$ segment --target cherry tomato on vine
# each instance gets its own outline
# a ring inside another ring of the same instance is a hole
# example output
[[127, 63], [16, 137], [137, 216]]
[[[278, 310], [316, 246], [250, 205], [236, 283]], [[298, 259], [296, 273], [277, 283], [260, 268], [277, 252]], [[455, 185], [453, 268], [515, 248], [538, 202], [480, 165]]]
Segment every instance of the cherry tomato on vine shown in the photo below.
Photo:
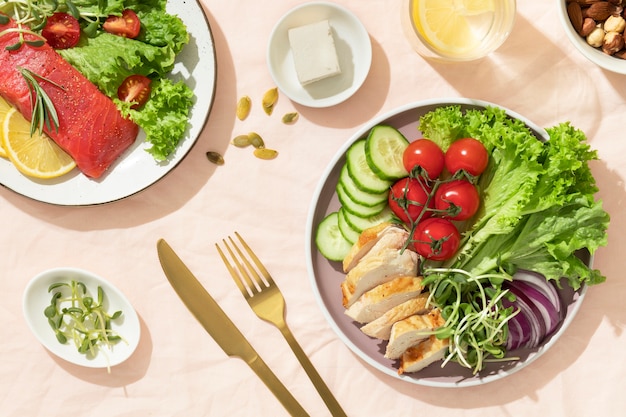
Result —
[[451, 144], [445, 154], [445, 165], [448, 171], [452, 174], [462, 170], [473, 176], [478, 176], [485, 170], [489, 161], [489, 156], [487, 151], [483, 144], [478, 140], [473, 138], [463, 138], [457, 140]]
[[[426, 185], [421, 183], [418, 179], [406, 177], [393, 184], [390, 191], [388, 199], [389, 207], [397, 217], [407, 224], [411, 224], [411, 222], [416, 220], [420, 215], [425, 207], [432, 189]], [[431, 211], [425, 211], [421, 218], [424, 219], [431, 215]], [[429, 203], [429, 208], [433, 208], [432, 198]]]
[[138, 36], [141, 28], [140, 21], [135, 12], [129, 9], [125, 9], [120, 16], [112, 15], [107, 18], [103, 25], [104, 30], [109, 33], [133, 39]]
[[419, 139], [410, 143], [403, 153], [403, 164], [405, 168], [409, 173], [413, 173], [415, 169], [419, 166], [424, 174], [431, 180], [438, 178], [442, 171], [444, 166], [444, 153], [436, 143], [427, 139]]
[[64, 49], [73, 47], [80, 41], [80, 25], [76, 18], [69, 14], [60, 12], [58, 12], [47, 18], [47, 22], [41, 33], [51, 47], [55, 49]]
[[414, 241], [413, 245], [417, 253], [425, 258], [432, 260], [439, 261], [450, 259], [454, 255], [458, 249], [460, 244], [460, 234], [454, 224], [449, 220], [436, 217], [432, 217], [417, 224], [412, 237]]
[[480, 196], [475, 185], [466, 180], [453, 180], [453, 181], [442, 183], [440, 185], [435, 193], [435, 209], [448, 212], [440, 215], [453, 220], [466, 220], [472, 217], [477, 211], [480, 205]]
[[142, 75], [135, 74], [128, 77], [124, 80], [118, 89], [118, 98], [123, 101], [135, 103], [130, 108], [135, 109], [143, 105], [149, 98], [151, 89], [150, 86], [151, 81], [149, 78]]

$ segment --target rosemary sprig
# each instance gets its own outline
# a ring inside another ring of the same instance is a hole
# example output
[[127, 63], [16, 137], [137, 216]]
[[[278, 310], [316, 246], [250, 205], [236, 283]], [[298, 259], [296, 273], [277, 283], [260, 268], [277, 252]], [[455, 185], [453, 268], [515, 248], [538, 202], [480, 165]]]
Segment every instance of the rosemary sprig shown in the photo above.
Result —
[[16, 67], [28, 84], [30, 100], [32, 111], [31, 127], [30, 132], [32, 136], [38, 131], [43, 134], [44, 127], [50, 131], [53, 127], [58, 133], [59, 125], [59, 121], [57, 112], [53, 102], [37, 80], [43, 80], [63, 90], [64, 87], [23, 67]]

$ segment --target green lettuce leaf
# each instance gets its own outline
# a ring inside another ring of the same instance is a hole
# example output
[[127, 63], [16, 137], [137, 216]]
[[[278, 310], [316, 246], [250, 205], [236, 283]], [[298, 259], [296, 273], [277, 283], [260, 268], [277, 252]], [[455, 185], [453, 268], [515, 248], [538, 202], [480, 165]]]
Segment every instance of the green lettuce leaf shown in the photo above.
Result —
[[91, 81], [104, 93], [110, 97], [116, 97], [118, 87], [127, 76], [138, 74], [154, 78], [165, 75], [173, 68], [176, 55], [171, 48], [155, 46], [131, 39], [106, 33], [101, 33], [93, 38], [82, 37], [80, 42], [76, 47], [57, 51], [71, 64]]
[[[124, 109], [123, 113], [128, 115], [144, 129], [151, 145], [147, 150], [157, 161], [165, 160], [177, 147], [187, 128], [190, 107], [193, 101], [193, 93], [183, 81], [175, 82], [168, 79], [160, 79], [152, 82], [152, 89], [150, 98], [140, 111], [136, 110]], [[128, 106], [129, 103], [122, 103], [116, 99], [120, 106]]]
[[[165, 0], [121, 1], [123, 8], [131, 8], [136, 12], [141, 22], [142, 28], [138, 39], [130, 39], [99, 31], [95, 37], [82, 36], [77, 47], [58, 51], [66, 60], [92, 82], [105, 94], [113, 99], [122, 113], [129, 117], [146, 132], [146, 141], [152, 145], [149, 150], [156, 160], [164, 160], [175, 148], [184, 135], [188, 125], [189, 110], [193, 102], [193, 91], [182, 82], [175, 82], [166, 78], [168, 73], [174, 68], [176, 56], [189, 41], [189, 35], [186, 27], [180, 18], [165, 12]], [[150, 100], [141, 108], [136, 110], [130, 110], [129, 105], [117, 99], [117, 89], [127, 77], [136, 74], [147, 76], [152, 80]]]
[[469, 226], [457, 255], [443, 266], [463, 269], [475, 275], [499, 271], [513, 273], [518, 269], [525, 269], [541, 273], [548, 279], [559, 281], [561, 277], [566, 277], [570, 286], [577, 290], [584, 282], [591, 285], [603, 282], [605, 278], [599, 271], [591, 269], [576, 255], [582, 252], [592, 254], [601, 246], [606, 245], [609, 216], [603, 209], [601, 201], [596, 201], [594, 195], [598, 189], [588, 163], [598, 157], [590, 148], [583, 133], [566, 122], [545, 130], [551, 139], [544, 142], [536, 138], [530, 129], [518, 120], [509, 118], [503, 110], [495, 108], [462, 112], [458, 107], [451, 106], [433, 111], [420, 119], [419, 129], [430, 139], [445, 147], [458, 138], [470, 136], [482, 141], [491, 154], [490, 163], [477, 184], [482, 193], [483, 203], [474, 223]]

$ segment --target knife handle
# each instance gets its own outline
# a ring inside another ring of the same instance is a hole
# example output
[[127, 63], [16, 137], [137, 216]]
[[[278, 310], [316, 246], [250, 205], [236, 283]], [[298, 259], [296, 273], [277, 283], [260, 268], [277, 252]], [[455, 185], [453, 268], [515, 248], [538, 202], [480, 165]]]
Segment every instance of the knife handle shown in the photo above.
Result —
[[272, 392], [290, 414], [295, 417], [309, 417], [309, 415], [302, 407], [282, 383], [259, 356], [255, 355], [252, 359], [246, 362], [250, 367]]

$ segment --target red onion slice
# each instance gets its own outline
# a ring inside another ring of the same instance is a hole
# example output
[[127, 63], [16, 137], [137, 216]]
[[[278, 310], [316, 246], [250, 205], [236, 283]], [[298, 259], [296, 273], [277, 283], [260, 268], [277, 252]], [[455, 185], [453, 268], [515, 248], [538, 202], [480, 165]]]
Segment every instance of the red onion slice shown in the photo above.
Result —
[[521, 291], [518, 288], [511, 285], [510, 290], [517, 298], [513, 305], [521, 310], [519, 314], [523, 314], [528, 321], [530, 329], [529, 333], [530, 337], [526, 347], [532, 348], [537, 347], [546, 335], [546, 323], [540, 311], [534, 303]]
[[[547, 297], [543, 293], [527, 283], [522, 281], [514, 281], [510, 284], [514, 294], [523, 293], [535, 306], [540, 313], [539, 317], [545, 322], [546, 336], [549, 336], [556, 329], [560, 322], [560, 315], [556, 308]], [[515, 287], [518, 291], [513, 290]]]
[[545, 295], [555, 307], [557, 311], [561, 312], [561, 300], [554, 284], [545, 278], [544, 276], [531, 271], [524, 270], [520, 270], [513, 275], [513, 280], [518, 281], [522, 281], [534, 287]]

